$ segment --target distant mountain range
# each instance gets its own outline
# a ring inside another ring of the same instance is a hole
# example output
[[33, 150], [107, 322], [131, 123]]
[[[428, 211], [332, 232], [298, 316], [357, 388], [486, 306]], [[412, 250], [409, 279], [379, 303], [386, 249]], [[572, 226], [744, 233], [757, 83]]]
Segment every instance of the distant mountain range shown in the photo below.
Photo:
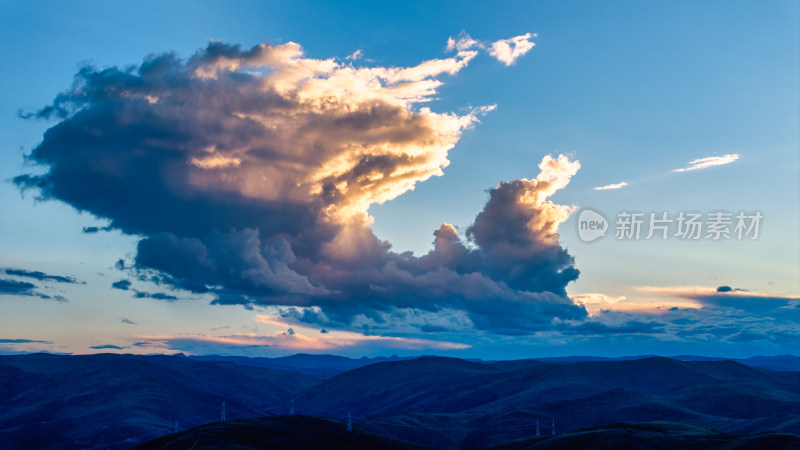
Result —
[[[670, 356], [669, 358], [681, 361], [720, 361], [725, 360], [737, 362], [747, 366], [778, 371], [800, 371], [800, 357], [791, 355], [771, 356], [758, 356], [742, 359], [698, 356], [688, 355]], [[575, 362], [598, 361], [616, 361], [642, 359], [656, 357], [656, 355], [645, 355], [641, 356], [629, 356], [613, 358], [582, 356], [561, 357], [537, 358], [538, 361], [547, 362]]]
[[415, 359], [410, 357], [402, 358], [396, 356], [386, 357], [352, 359], [346, 357], [330, 355], [296, 354], [290, 356], [273, 358], [228, 356], [211, 355], [207, 356], [193, 356], [189, 358], [200, 361], [217, 361], [230, 362], [242, 365], [288, 371], [294, 371], [310, 375], [332, 376], [350, 370], [381, 362]]
[[[355, 430], [367, 439], [379, 439], [391, 445], [455, 448], [526, 445], [530, 448], [549, 448], [566, 439], [602, 439], [610, 434], [637, 440], [659, 436], [657, 442], [680, 442], [690, 427], [703, 428], [689, 440], [744, 444], [760, 438], [777, 445], [800, 433], [800, 371], [789, 371], [799, 359], [793, 356], [758, 358], [736, 361], [700, 357], [554, 358], [490, 362], [441, 357], [353, 359], [327, 355], [298, 355], [282, 358], [147, 356], [105, 354], [81, 356], [32, 354], [0, 356], [0, 449], [59, 448], [130, 448], [176, 431], [202, 426], [208, 436], [210, 424], [221, 420], [224, 400], [226, 418], [235, 422], [213, 425], [224, 441], [229, 426], [286, 428], [284, 435], [275, 430], [266, 434], [291, 440], [294, 432], [312, 437], [343, 428], [349, 413]], [[276, 417], [288, 414], [292, 404], [298, 415], [308, 416], [306, 422]], [[558, 436], [546, 441], [535, 437], [537, 420], [541, 435], [550, 435], [553, 422]], [[338, 448], [355, 448], [367, 442], [344, 440]], [[322, 424], [311, 417], [333, 418]], [[641, 425], [653, 421], [668, 423], [659, 425]], [[262, 440], [265, 431], [252, 430]]]
[[[340, 356], [330, 355], [297, 354], [291, 356], [272, 358], [210, 355], [206, 356], [190, 356], [190, 358], [201, 361], [226, 361], [242, 365], [292, 371], [313, 375], [335, 375], [350, 370], [381, 362], [399, 361], [413, 359], [417, 357], [397, 357], [399, 356], [354, 359]], [[800, 357], [791, 355], [773, 356], [768, 357], [760, 356], [742, 359], [682, 355], [669, 357], [681, 361], [734, 361], [747, 366], [778, 371], [800, 371]], [[656, 355], [637, 355], [639, 356], [607, 357], [577, 356], [537, 358], [512, 361], [499, 361], [503, 363], [515, 363], [526, 364], [526, 361], [534, 361], [556, 363], [568, 363], [598, 361], [621, 361], [642, 359], [656, 357]], [[477, 359], [470, 359], [467, 361], [492, 363], [497, 361], [485, 361]]]

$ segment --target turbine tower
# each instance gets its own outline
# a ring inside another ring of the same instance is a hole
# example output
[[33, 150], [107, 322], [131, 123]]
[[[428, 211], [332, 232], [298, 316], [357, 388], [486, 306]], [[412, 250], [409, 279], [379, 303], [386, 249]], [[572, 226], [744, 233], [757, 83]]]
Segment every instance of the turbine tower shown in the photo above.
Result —
[[352, 426], [351, 413], [349, 410], [348, 415], [347, 432], [353, 433], [352, 432]]
[[291, 402], [289, 415], [292, 416], [296, 415], [295, 414], [294, 404], [294, 400], [292, 398]]
[[551, 430], [551, 435], [554, 436], [556, 435], [555, 424], [554, 425], [554, 420], [553, 418]]
[[226, 420], [226, 404], [224, 399], [222, 402], [221, 418], [221, 422], [225, 422]]
[[536, 424], [536, 436], [540, 436], [539, 420], [537, 417]]

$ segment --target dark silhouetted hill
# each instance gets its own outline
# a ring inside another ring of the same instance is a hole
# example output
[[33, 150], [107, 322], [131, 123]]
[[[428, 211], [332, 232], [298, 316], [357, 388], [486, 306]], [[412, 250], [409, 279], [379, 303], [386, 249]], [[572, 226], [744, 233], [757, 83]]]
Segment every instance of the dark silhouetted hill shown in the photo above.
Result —
[[279, 449], [408, 449], [421, 448], [412, 445], [390, 440], [356, 427], [353, 432], [347, 432], [345, 423], [331, 419], [309, 417], [296, 415], [263, 418], [243, 419], [223, 423], [219, 422], [205, 425], [183, 432], [166, 436], [138, 446], [137, 450], [158, 450], [216, 449], [223, 450], [235, 448], [243, 450], [272, 448]]
[[617, 423], [554, 436], [548, 436], [511, 442], [492, 447], [493, 450], [508, 450], [527, 449], [546, 450], [569, 449], [619, 450], [735, 450], [753, 449], [788, 450], [800, 448], [800, 437], [775, 433], [763, 433], [745, 436], [725, 434], [697, 426], [665, 422], [653, 422], [651, 423]]
[[[165, 436], [138, 446], [135, 450], [202, 450], [286, 448], [367, 449], [407, 449], [424, 448], [388, 439], [356, 426], [352, 432], [347, 432], [345, 423], [336, 420], [303, 416], [281, 416], [266, 418], [243, 419], [222, 423], [212, 423], [186, 431]], [[485, 448], [495, 450], [535, 449], [654, 450], [740, 450], [749, 449], [792, 450], [800, 447], [800, 437], [776, 433], [762, 433], [744, 436], [720, 433], [706, 428], [685, 424], [666, 422], [617, 423], [580, 430], [555, 436], [548, 435], [513, 441]]]

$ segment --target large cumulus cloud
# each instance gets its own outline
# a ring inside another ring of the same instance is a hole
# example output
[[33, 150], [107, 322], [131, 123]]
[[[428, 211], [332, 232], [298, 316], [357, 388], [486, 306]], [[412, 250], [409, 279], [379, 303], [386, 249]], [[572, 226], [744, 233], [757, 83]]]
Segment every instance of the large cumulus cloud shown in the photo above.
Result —
[[566, 185], [580, 164], [565, 157], [544, 157], [537, 178], [502, 183], [490, 192], [488, 203], [462, 239], [452, 225], [444, 224], [436, 231], [433, 251], [420, 257], [395, 252], [372, 232], [368, 207], [397, 197], [432, 176], [439, 176], [461, 134], [494, 106], [474, 108], [460, 114], [434, 112], [427, 107], [445, 78], [456, 74], [478, 55], [478, 46], [455, 46], [451, 57], [425, 61], [413, 67], [362, 67], [336, 59], [307, 58], [298, 44], [261, 44], [249, 49], [214, 41], [186, 60], [170, 53], [148, 56], [140, 65], [123, 68], [82, 67], [72, 87], [31, 117], [58, 119], [29, 157], [47, 169], [43, 175], [22, 174], [14, 179], [22, 189], [36, 188], [44, 199], [57, 199], [110, 221], [110, 227], [139, 236], [136, 269], [156, 272], [161, 280], [196, 293], [211, 293], [217, 303], [272, 305], [293, 308], [297, 317], [336, 327], [348, 327], [358, 318], [378, 324], [409, 310], [435, 314], [445, 309], [465, 312], [475, 327], [502, 332], [524, 332], [552, 321], [585, 318], [586, 311], [565, 297], [565, 285], [579, 276], [570, 255], [558, 243], [557, 227], [572, 211], [547, 199]]

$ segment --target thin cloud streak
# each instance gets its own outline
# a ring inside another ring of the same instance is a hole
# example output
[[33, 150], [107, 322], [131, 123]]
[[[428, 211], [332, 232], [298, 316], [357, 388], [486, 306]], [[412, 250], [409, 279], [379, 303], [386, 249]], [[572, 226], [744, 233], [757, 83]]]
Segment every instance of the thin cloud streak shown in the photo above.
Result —
[[710, 167], [729, 164], [735, 161], [739, 158], [739, 154], [728, 154], [720, 156], [714, 156], [701, 158], [690, 161], [688, 167], [673, 170], [673, 172], [683, 172], [702, 169]]
[[721, 298], [751, 298], [780, 299], [788, 301], [795, 301], [800, 300], [800, 296], [773, 294], [760, 292], [756, 292], [743, 289], [733, 289], [726, 286], [719, 287], [699, 286], [634, 286], [633, 288], [637, 291], [650, 294], [667, 297], [691, 299], [703, 298], [709, 296], [718, 296]]
[[618, 312], [643, 315], [648, 316], [657, 316], [662, 315], [673, 308], [688, 309], [686, 308], [696, 309], [700, 307], [697, 303], [686, 300], [675, 300], [661, 301], [630, 299], [624, 296], [610, 296], [600, 293], [586, 293], [582, 294], [571, 295], [570, 298], [577, 303], [583, 305], [587, 310], [590, 317], [598, 317], [610, 312]]
[[49, 274], [39, 271], [33, 271], [16, 268], [8, 268], [4, 270], [7, 275], [38, 280], [39, 281], [52, 281], [60, 283], [75, 284], [79, 282], [73, 277]]
[[24, 339], [0, 339], [0, 344], [25, 344], [34, 343], [49, 344], [53, 344], [53, 341], [38, 340]]
[[626, 182], [621, 182], [619, 183], [606, 185], [604, 186], [595, 187], [592, 189], [597, 190], [608, 190], [619, 189], [628, 185]]
[[[462, 349], [470, 348], [470, 345], [455, 342], [403, 337], [368, 335], [348, 331], [330, 330], [321, 329], [321, 334], [325, 334], [325, 338], [316, 338], [310, 337], [311, 341], [327, 342], [337, 346], [352, 346], [362, 342], [373, 342], [386, 343], [397, 348], [412, 349], [439, 349], [443, 350]], [[281, 316], [261, 315], [257, 315], [255, 320], [259, 323], [277, 326], [289, 330], [300, 329], [295, 323], [294, 325]], [[302, 329], [307, 335], [303, 335], [295, 332], [291, 336], [302, 336], [307, 339], [309, 334], [315, 330], [303, 326]]]
[[185, 352], [191, 354], [215, 353], [227, 354], [245, 349], [253, 349], [297, 352], [350, 350], [364, 346], [377, 345], [383, 348], [401, 350], [458, 350], [470, 348], [468, 344], [423, 339], [388, 336], [367, 336], [351, 332], [333, 331], [326, 333], [316, 333], [312, 336], [295, 331], [289, 332], [293, 328], [287, 328], [287, 331], [277, 331], [271, 334], [257, 334], [253, 333], [218, 336], [199, 335], [191, 336], [140, 336], [138, 341], [132, 346], [154, 348], [163, 351]]

